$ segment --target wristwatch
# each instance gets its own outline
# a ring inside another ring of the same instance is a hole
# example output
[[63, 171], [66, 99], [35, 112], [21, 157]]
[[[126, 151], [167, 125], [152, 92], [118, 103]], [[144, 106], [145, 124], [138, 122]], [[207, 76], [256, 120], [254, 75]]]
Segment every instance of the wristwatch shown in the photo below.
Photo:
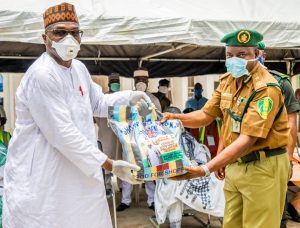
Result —
[[207, 165], [201, 165], [200, 167], [204, 170], [205, 174], [205, 178], [206, 177], [210, 176], [211, 173]]

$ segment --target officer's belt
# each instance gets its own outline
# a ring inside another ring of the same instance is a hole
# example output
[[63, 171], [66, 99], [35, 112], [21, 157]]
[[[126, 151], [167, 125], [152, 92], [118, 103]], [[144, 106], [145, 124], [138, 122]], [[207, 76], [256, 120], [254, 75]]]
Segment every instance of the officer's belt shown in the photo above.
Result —
[[238, 163], [246, 163], [258, 160], [261, 160], [267, 157], [270, 157], [286, 153], [286, 149], [282, 148], [277, 148], [275, 149], [266, 149], [262, 150], [254, 151], [238, 159], [237, 160]]

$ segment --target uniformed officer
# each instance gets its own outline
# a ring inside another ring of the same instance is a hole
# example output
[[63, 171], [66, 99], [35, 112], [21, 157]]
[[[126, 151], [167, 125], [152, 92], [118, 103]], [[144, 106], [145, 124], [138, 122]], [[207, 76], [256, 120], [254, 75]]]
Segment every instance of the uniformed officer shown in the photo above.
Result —
[[[287, 110], [288, 116], [288, 121], [290, 129], [290, 142], [287, 148], [288, 153], [290, 161], [292, 167], [293, 154], [295, 149], [297, 138], [297, 114], [300, 110], [300, 106], [296, 99], [290, 80], [288, 75], [286, 75], [274, 70], [269, 70], [269, 72], [278, 82], [281, 88], [284, 95], [284, 100], [285, 106]], [[259, 55], [258, 59], [263, 65], [266, 59], [267, 55], [265, 50], [266, 46], [264, 41], [259, 42], [257, 47], [259, 51]], [[300, 218], [299, 213], [295, 214], [293, 213], [295, 210], [292, 204], [288, 204], [288, 211], [291, 211], [291, 216], [294, 221], [300, 222]], [[281, 224], [281, 228], [285, 228], [288, 220], [286, 213], [284, 213]]]
[[219, 116], [223, 118], [222, 130], [224, 149], [213, 159], [205, 165], [194, 167], [185, 167], [188, 173], [173, 179], [178, 180], [205, 176], [226, 166], [226, 173], [224, 191], [226, 202], [223, 224], [225, 228], [252, 228], [279, 227], [284, 205], [288, 179], [290, 174], [289, 162], [286, 150], [289, 132], [286, 110], [284, 106], [284, 99], [277, 82], [262, 65], [258, 63], [258, 56], [257, 43], [264, 38], [261, 34], [253, 30], [241, 29], [225, 36], [221, 41], [226, 43], [226, 66], [228, 72], [220, 78], [220, 84], [211, 98], [201, 110], [186, 114], [176, 114], [166, 113], [162, 121], [169, 119], [180, 119], [184, 126], [193, 128], [207, 125]]

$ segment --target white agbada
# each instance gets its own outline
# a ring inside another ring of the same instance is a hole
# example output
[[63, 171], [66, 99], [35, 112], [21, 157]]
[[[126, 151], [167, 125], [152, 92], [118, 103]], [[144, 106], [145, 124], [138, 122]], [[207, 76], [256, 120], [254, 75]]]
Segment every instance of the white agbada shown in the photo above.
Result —
[[73, 60], [70, 68], [66, 68], [57, 64], [46, 52], [45, 53], [35, 61], [25, 74], [16, 93], [16, 128], [10, 143], [4, 176], [3, 220], [5, 228], [80, 228], [84, 227], [91, 228], [108, 228], [112, 227], [109, 210], [106, 198], [101, 167], [107, 156], [97, 149], [96, 137], [93, 122], [93, 115], [103, 117], [107, 116], [107, 105], [127, 104], [130, 96], [130, 91], [104, 95], [101, 88], [91, 80], [89, 72], [79, 60]]

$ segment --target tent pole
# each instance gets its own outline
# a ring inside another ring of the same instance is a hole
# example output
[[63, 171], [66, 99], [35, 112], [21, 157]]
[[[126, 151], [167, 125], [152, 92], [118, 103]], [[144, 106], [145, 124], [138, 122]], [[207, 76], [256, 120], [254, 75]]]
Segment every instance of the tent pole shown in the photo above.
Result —
[[145, 56], [140, 58], [139, 65], [140, 68], [142, 66], [142, 62], [146, 60], [148, 60], [154, 57], [155, 57], [168, 53], [178, 50], [179, 50], [185, 47], [190, 46], [192, 45], [190, 44], [181, 44], [183, 45], [179, 45], [175, 47], [176, 46], [173, 46], [169, 49], [159, 52], [149, 55]]
[[[153, 62], [157, 61], [168, 62], [215, 62], [225, 62], [225, 59], [188, 59], [160, 58], [152, 58], [148, 59], [144, 59], [143, 61], [148, 61]], [[76, 59], [87, 61], [92, 61], [96, 60], [103, 61], [136, 61], [141, 60], [141, 58], [121, 57], [120, 58], [116, 57], [79, 57]], [[30, 60], [36, 59], [39, 57], [31, 56], [0, 56], [0, 59], [11, 59]], [[280, 62], [288, 62], [291, 60], [266, 60], [266, 62], [275, 62], [273, 63]], [[296, 60], [293, 62], [300, 62], [300, 60]]]

